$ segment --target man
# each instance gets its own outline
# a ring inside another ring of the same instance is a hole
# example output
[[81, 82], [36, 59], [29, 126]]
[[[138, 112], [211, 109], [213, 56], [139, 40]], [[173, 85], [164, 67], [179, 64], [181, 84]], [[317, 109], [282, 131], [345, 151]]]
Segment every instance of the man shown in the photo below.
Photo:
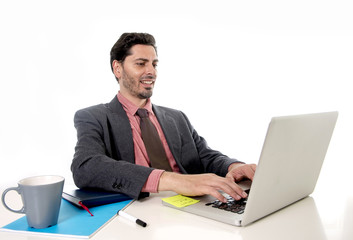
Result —
[[[75, 184], [80, 188], [89, 187], [124, 193], [137, 199], [149, 192], [170, 191], [191, 196], [210, 194], [222, 201], [227, 201], [219, 191], [224, 191], [236, 199], [245, 198], [247, 194], [235, 183], [245, 178], [252, 179], [257, 165], [249, 165], [230, 158], [208, 147], [206, 142], [195, 130], [183, 112], [151, 104], [151, 98], [156, 81], [158, 60], [154, 38], [151, 34], [135, 33], [125, 33], [119, 39], [111, 50], [111, 68], [120, 86], [120, 90], [110, 103], [93, 106], [76, 112], [74, 120], [78, 139], [71, 168]], [[141, 126], [153, 125], [153, 131], [158, 133], [158, 140], [153, 140], [153, 144], [147, 143], [147, 138], [153, 135], [143, 135], [146, 127]], [[163, 154], [152, 155], [151, 145], [155, 147], [159, 144]], [[145, 117], [140, 115], [141, 111], [146, 113]], [[164, 155], [161, 161], [159, 155]], [[166, 167], [153, 167], [162, 165]]]

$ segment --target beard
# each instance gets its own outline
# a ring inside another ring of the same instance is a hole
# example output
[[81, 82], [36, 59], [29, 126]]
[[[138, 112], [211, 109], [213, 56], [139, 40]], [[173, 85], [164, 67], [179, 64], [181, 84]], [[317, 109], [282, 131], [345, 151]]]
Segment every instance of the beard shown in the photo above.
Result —
[[140, 99], [146, 99], [150, 98], [153, 94], [152, 88], [149, 92], [149, 90], [144, 91], [139, 93], [138, 96]]
[[131, 95], [135, 96], [141, 99], [147, 99], [151, 97], [153, 93], [153, 86], [145, 88], [142, 90], [140, 90], [140, 80], [141, 80], [145, 77], [142, 77], [142, 79], [136, 79], [124, 71], [122, 75], [122, 83], [125, 89], [127, 89]]

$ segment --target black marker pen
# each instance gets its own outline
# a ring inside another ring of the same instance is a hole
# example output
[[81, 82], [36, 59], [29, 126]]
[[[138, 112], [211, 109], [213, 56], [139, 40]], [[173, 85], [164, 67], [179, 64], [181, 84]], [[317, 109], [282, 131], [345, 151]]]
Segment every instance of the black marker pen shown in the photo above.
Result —
[[125, 212], [121, 210], [120, 210], [116, 213], [119, 215], [129, 220], [130, 220], [143, 227], [146, 227], [147, 225], [148, 224], [143, 221], [130, 215]]

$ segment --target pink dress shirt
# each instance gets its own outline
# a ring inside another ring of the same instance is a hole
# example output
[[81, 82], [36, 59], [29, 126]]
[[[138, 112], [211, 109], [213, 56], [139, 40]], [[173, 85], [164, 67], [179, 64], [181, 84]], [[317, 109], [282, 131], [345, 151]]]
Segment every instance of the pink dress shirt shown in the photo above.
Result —
[[[140, 123], [140, 118], [136, 114], [138, 107], [132, 103], [119, 92], [117, 95], [119, 101], [122, 105], [127, 115], [130, 122], [132, 133], [134, 146], [135, 160], [135, 164], [150, 167], [150, 161], [144, 144], [141, 136]], [[149, 112], [149, 117], [151, 121], [156, 128], [161, 140], [165, 150], [167, 158], [171, 167], [174, 173], [175, 172], [181, 173], [172, 154], [167, 143], [165, 136], [159, 123], [152, 109], [152, 104], [149, 98], [144, 108]], [[149, 176], [143, 188], [142, 187], [142, 192], [151, 192], [153, 193], [158, 192], [158, 185], [160, 177], [164, 171], [160, 169], [154, 169]]]

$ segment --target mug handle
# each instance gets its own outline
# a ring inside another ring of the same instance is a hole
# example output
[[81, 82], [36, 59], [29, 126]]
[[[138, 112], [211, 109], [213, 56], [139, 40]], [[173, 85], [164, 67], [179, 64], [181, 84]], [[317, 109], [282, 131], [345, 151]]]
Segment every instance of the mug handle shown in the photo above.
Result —
[[12, 187], [7, 189], [3, 192], [2, 197], [2, 199], [1, 199], [4, 206], [4, 207], [10, 211], [17, 213], [25, 213], [24, 209], [24, 205], [20, 210], [15, 210], [10, 208], [6, 203], [5, 200], [5, 196], [9, 191], [13, 190], [18, 192], [19, 195], [20, 193], [20, 187]]

